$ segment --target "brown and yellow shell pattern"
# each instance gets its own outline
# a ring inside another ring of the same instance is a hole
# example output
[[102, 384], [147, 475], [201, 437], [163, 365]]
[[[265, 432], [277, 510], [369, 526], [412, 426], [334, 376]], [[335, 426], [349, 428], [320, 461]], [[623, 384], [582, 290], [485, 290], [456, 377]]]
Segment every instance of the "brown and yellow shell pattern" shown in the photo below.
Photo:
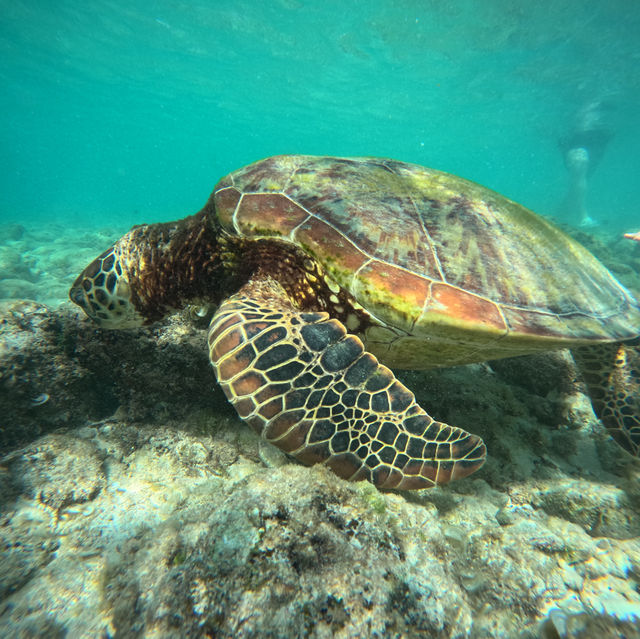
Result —
[[640, 317], [636, 302], [595, 257], [552, 224], [518, 204], [486, 188], [450, 174], [394, 160], [371, 158], [336, 158], [295, 155], [271, 157], [229, 174], [218, 183], [214, 195], [218, 220], [228, 232], [250, 238], [275, 237], [298, 246], [319, 263], [331, 281], [350, 293], [377, 323], [365, 337], [369, 349], [389, 364], [407, 368], [455, 364], [600, 341], [625, 340], [637, 335]]

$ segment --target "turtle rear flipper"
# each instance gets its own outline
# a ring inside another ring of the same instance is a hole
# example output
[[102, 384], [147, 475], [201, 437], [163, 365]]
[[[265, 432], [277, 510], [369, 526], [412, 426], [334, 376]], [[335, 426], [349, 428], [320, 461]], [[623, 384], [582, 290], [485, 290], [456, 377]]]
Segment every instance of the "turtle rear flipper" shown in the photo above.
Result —
[[392, 372], [366, 351], [359, 338], [348, 334], [344, 326], [324, 312], [301, 312], [277, 282], [266, 277], [251, 281], [220, 306], [211, 323], [209, 335], [210, 358], [224, 392], [237, 411], [262, 437], [306, 464], [325, 463], [340, 477], [352, 480], [367, 479], [380, 488], [414, 489], [432, 486], [469, 475], [483, 464], [487, 452], [481, 439], [460, 429], [433, 420], [415, 401], [413, 394], [395, 378]]
[[599, 344], [572, 349], [572, 352], [587, 385], [594, 410], [615, 441], [623, 448], [636, 457], [640, 457], [640, 338], [629, 342]]

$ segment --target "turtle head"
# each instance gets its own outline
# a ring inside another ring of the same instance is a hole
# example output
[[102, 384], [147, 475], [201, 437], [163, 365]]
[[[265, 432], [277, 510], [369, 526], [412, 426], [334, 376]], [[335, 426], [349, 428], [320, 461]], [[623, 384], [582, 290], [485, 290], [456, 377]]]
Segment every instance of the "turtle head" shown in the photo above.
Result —
[[133, 328], [150, 324], [190, 303], [201, 301], [216, 301], [220, 267], [216, 230], [207, 221], [205, 216], [199, 214], [177, 222], [136, 226], [90, 263], [76, 279], [69, 292], [70, 300], [81, 307], [88, 316], [101, 327], [110, 329]]
[[69, 296], [72, 301], [83, 309], [87, 316], [103, 328], [132, 328], [141, 326], [145, 323], [143, 315], [136, 309], [129, 280], [129, 274], [126, 262], [122, 255], [121, 244], [127, 235], [91, 262], [80, 274], [75, 281], [69, 292]]

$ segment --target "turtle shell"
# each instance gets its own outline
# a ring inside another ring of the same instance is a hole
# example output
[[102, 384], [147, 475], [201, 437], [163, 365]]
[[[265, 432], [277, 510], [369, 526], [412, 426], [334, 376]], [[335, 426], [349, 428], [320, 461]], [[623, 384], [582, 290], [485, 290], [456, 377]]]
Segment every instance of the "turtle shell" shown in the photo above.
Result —
[[591, 253], [546, 220], [514, 202], [486, 188], [456, 176], [416, 165], [380, 158], [338, 158], [291, 155], [267, 158], [230, 174], [221, 180], [214, 192], [216, 211], [225, 230], [247, 237], [276, 237], [298, 246], [319, 262], [330, 279], [350, 293], [380, 323], [368, 340], [393, 346], [395, 364], [410, 364], [418, 342], [429, 341], [429, 356], [443, 364], [472, 361], [600, 340], [624, 340], [638, 335], [640, 312], [632, 296]]

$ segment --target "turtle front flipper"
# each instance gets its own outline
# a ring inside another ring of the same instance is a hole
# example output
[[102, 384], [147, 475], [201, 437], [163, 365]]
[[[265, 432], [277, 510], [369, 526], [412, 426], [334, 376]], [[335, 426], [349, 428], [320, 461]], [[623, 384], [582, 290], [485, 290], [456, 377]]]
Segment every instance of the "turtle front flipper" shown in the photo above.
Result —
[[266, 277], [251, 281], [220, 306], [211, 323], [209, 335], [210, 358], [224, 392], [239, 414], [265, 439], [306, 464], [324, 463], [341, 477], [351, 480], [366, 479], [383, 489], [415, 489], [428, 487], [469, 475], [483, 464], [487, 452], [481, 439], [460, 429], [433, 420], [415, 401], [413, 394], [395, 378], [392, 372], [366, 351], [360, 339], [348, 334], [344, 326], [324, 312], [301, 312], [277, 282]]
[[588, 388], [594, 410], [614, 440], [623, 448], [636, 457], [640, 457], [640, 338], [630, 342], [620, 343], [607, 343], [576, 348], [572, 352]]

